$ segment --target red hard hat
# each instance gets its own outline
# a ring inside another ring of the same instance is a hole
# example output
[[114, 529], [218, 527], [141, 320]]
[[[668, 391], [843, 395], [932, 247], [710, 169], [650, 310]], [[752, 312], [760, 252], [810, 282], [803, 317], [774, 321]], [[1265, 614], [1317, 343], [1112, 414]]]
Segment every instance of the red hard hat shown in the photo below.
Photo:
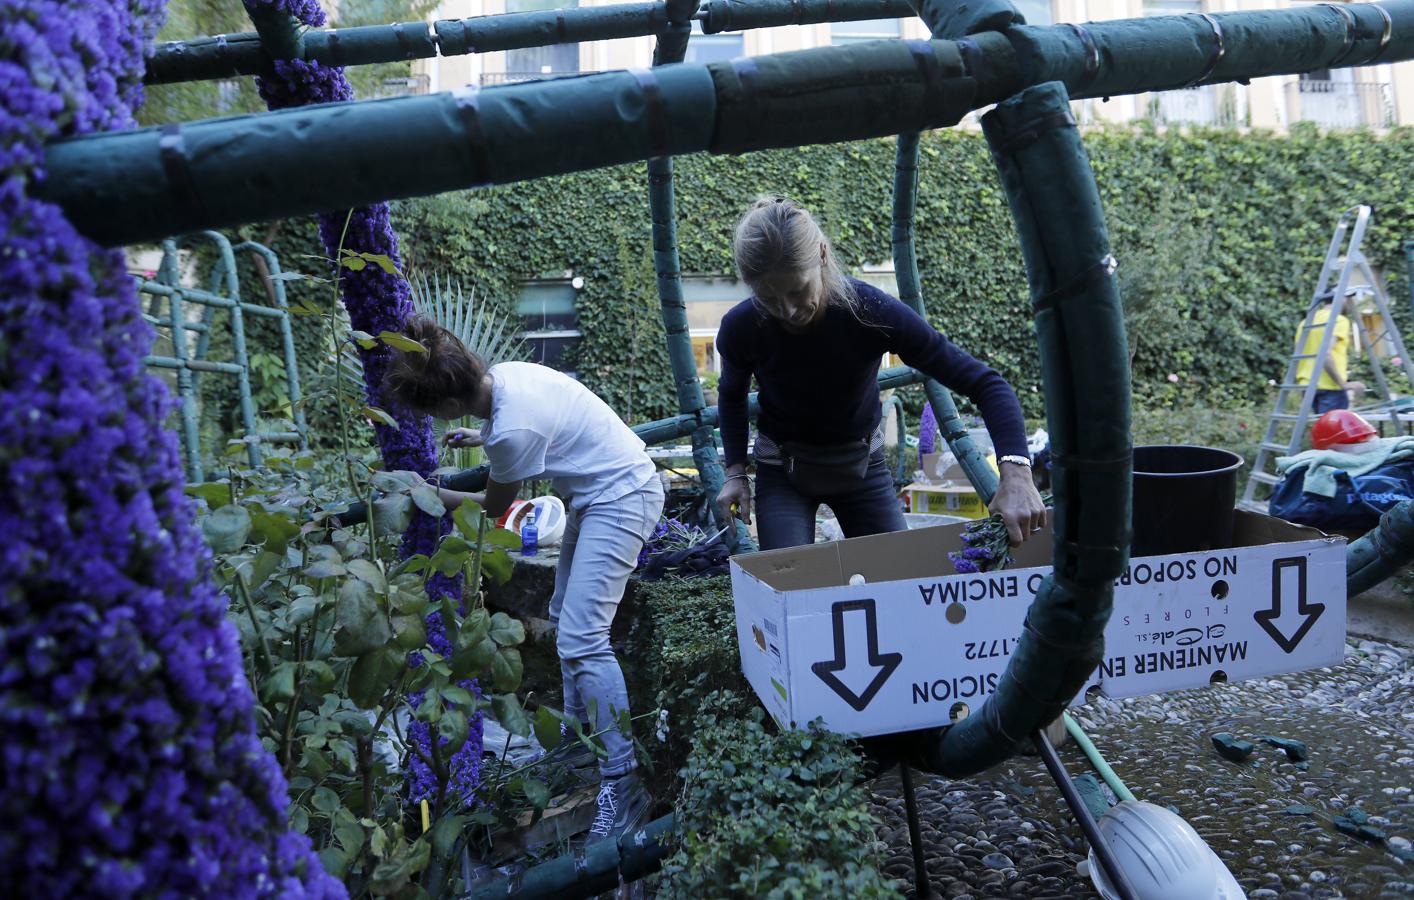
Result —
[[1347, 409], [1336, 409], [1323, 414], [1315, 423], [1312, 429], [1312, 444], [1315, 449], [1324, 450], [1335, 444], [1347, 444], [1367, 441], [1376, 435], [1376, 429], [1361, 416]]

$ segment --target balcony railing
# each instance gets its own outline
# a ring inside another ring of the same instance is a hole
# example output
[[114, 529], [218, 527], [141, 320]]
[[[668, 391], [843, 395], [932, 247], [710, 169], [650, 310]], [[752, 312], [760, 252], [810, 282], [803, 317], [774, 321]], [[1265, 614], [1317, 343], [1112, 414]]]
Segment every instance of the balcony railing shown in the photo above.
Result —
[[373, 97], [380, 98], [426, 94], [430, 89], [430, 76], [426, 74], [413, 74], [407, 76], [387, 78], [374, 90]]
[[1395, 117], [1390, 83], [1348, 82], [1312, 79], [1302, 79], [1285, 86], [1290, 121], [1307, 121], [1328, 128], [1390, 127]]
[[1203, 85], [1154, 93], [1150, 96], [1148, 104], [1148, 116], [1154, 123], [1164, 125], [1180, 125], [1184, 124], [1231, 127], [1242, 123], [1238, 122], [1236, 89], [1228, 85]]
[[480, 85], [484, 87], [507, 84], [578, 76], [587, 73], [579, 72], [553, 72], [549, 73], [533, 72], [483, 72], [480, 76]]

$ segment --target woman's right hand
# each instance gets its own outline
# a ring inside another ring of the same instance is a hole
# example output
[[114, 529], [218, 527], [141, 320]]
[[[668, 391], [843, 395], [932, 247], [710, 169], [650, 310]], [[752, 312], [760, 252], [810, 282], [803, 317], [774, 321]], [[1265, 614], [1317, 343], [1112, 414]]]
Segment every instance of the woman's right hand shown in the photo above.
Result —
[[481, 433], [478, 429], [464, 428], [455, 428], [447, 431], [444, 436], [444, 441], [448, 446], [460, 448], [480, 447], [484, 443]]
[[[730, 521], [734, 514], [746, 524], [750, 526], [752, 498], [750, 481], [744, 474], [739, 477], [729, 477], [717, 495], [715, 502], [722, 521]], [[737, 507], [734, 513], [732, 506]]]

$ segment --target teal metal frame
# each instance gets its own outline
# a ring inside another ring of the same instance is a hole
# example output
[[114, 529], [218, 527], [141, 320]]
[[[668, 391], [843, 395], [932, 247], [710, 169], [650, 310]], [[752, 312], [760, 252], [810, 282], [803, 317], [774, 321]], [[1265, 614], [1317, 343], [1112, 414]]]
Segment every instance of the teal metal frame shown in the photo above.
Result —
[[[138, 291], [151, 297], [143, 319], [164, 331], [174, 348], [170, 357], [152, 353], [143, 360], [149, 367], [175, 371], [184, 464], [189, 482], [204, 480], [196, 405], [202, 373], [236, 376], [247, 457], [252, 466], [262, 463], [262, 443], [286, 443], [307, 449], [307, 435], [298, 370], [298, 363], [278, 256], [267, 247], [249, 240], [233, 246], [220, 232], [204, 231], [162, 241], [163, 255], [154, 279], [136, 278]], [[291, 405], [295, 430], [260, 432], [251, 393], [244, 323], [246, 314], [279, 320], [287, 391]], [[235, 254], [244, 252], [263, 259], [269, 273], [275, 307], [242, 302]], [[218, 254], [205, 289], [183, 285], [177, 260], [180, 249], [209, 242]], [[218, 362], [207, 359], [217, 309], [229, 313], [234, 362]], [[188, 303], [204, 307], [199, 321], [192, 321], [186, 309]], [[197, 335], [195, 349], [188, 347], [188, 332]]]

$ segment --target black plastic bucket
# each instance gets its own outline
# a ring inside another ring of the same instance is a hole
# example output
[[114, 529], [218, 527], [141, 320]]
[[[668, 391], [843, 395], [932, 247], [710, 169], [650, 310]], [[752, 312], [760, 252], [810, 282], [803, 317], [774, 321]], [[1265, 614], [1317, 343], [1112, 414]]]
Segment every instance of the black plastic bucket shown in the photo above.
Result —
[[1150, 445], [1134, 447], [1133, 498], [1133, 542], [1131, 555], [1135, 557], [1221, 549], [1231, 546], [1238, 471], [1244, 462], [1241, 456], [1226, 450], [1192, 445]]

